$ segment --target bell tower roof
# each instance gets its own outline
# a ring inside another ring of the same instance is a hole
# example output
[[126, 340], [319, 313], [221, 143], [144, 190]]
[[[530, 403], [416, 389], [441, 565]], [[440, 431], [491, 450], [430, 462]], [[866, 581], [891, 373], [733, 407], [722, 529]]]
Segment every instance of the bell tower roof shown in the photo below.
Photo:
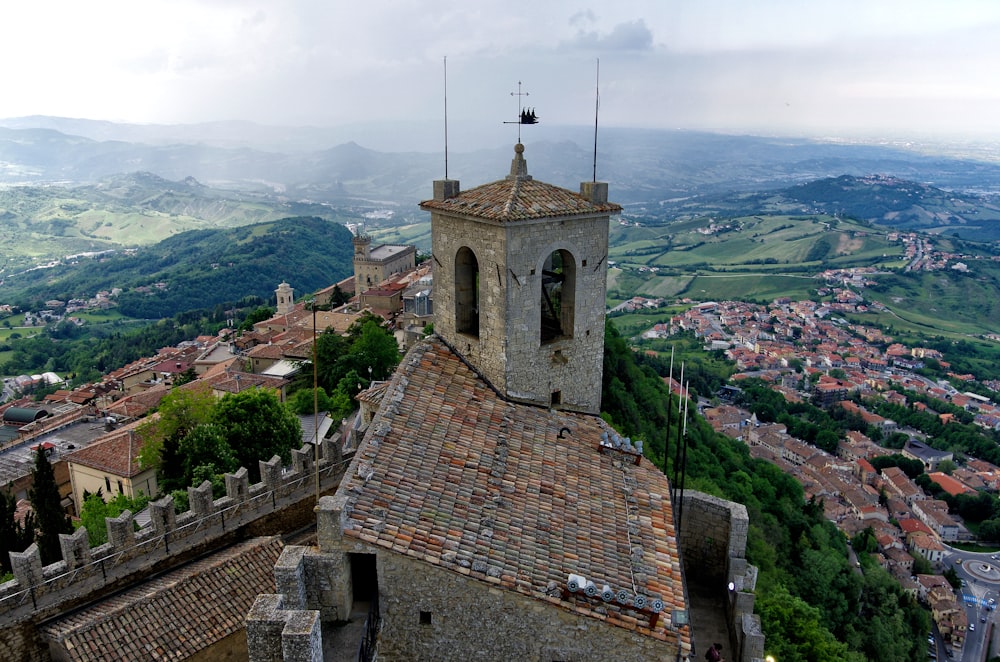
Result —
[[607, 201], [605, 186], [603, 195], [586, 195], [533, 179], [528, 173], [527, 164], [523, 157], [524, 147], [520, 143], [515, 146], [515, 156], [512, 162], [510, 174], [504, 179], [470, 189], [442, 199], [427, 200], [420, 203], [420, 207], [426, 210], [478, 218], [503, 223], [567, 216], [607, 215], [621, 213], [621, 206]]

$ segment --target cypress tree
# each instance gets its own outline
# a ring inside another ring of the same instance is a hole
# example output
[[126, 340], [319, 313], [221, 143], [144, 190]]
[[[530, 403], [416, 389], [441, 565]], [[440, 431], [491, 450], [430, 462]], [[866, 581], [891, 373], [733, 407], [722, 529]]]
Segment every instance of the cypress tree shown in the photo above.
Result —
[[15, 520], [17, 500], [6, 488], [0, 494], [0, 573], [8, 573], [12, 571], [9, 552], [23, 552], [34, 541], [34, 522], [33, 515], [30, 511], [22, 524]]
[[32, 475], [34, 483], [28, 495], [35, 513], [38, 530], [37, 540], [43, 565], [48, 565], [61, 559], [61, 551], [58, 535], [62, 533], [69, 534], [73, 531], [69, 517], [65, 515], [61, 506], [61, 500], [53, 469], [40, 443]]

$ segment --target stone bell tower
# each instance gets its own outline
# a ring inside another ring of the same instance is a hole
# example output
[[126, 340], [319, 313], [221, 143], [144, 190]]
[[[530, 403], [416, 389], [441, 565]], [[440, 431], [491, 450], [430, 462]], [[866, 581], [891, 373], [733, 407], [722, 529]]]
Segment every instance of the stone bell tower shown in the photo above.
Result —
[[600, 411], [609, 217], [622, 211], [619, 205], [607, 202], [607, 183], [584, 182], [579, 193], [534, 180], [527, 171], [523, 145], [517, 144], [508, 177], [461, 193], [458, 180], [434, 181], [434, 198], [420, 203], [421, 208], [431, 212], [434, 268], [435, 332], [510, 400], [591, 413]]
[[276, 314], [283, 315], [290, 313], [294, 308], [294, 290], [288, 283], [283, 281], [275, 291], [276, 301]]

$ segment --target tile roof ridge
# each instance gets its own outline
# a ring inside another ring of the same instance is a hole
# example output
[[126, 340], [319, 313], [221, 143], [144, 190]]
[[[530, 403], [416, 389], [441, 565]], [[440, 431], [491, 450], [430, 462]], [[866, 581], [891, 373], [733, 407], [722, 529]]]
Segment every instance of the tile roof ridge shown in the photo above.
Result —
[[521, 182], [524, 181], [521, 177], [515, 177], [507, 199], [505, 202], [503, 209], [503, 213], [509, 216], [512, 212], [520, 195], [521, 189]]

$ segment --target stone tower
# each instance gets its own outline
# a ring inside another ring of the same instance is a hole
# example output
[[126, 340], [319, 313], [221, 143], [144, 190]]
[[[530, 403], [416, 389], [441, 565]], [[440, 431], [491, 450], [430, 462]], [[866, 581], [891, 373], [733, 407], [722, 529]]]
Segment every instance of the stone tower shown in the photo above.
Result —
[[434, 259], [435, 332], [509, 400], [598, 414], [600, 410], [609, 219], [622, 208], [607, 201], [607, 183], [584, 182], [579, 193], [534, 180], [528, 173], [522, 144], [517, 144], [509, 175], [505, 179], [462, 192], [456, 180], [441, 180], [434, 182], [434, 198], [419, 205], [432, 214], [432, 251]]
[[294, 305], [294, 289], [286, 282], [282, 282], [276, 290], [276, 314], [281, 315], [285, 315], [293, 311]]

